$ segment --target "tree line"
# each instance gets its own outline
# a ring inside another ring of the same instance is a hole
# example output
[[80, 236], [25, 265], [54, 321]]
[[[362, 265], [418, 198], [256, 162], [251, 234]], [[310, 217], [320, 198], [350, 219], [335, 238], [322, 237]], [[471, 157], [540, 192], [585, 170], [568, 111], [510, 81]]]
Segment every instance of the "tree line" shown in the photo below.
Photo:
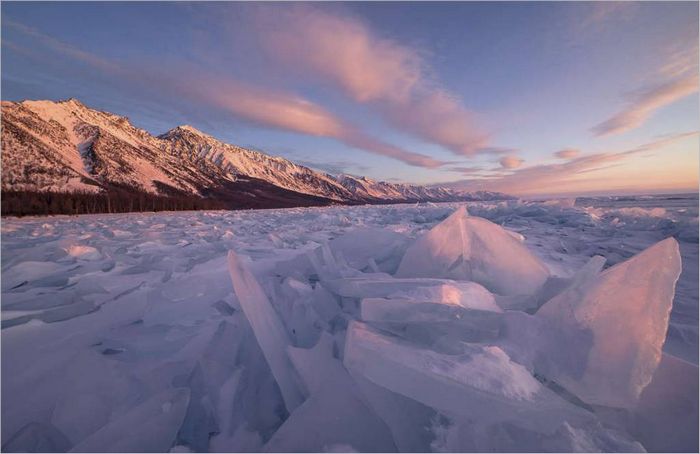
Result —
[[230, 208], [222, 201], [213, 199], [184, 195], [158, 195], [142, 192], [115, 190], [100, 192], [69, 192], [18, 190], [2, 190], [0, 203], [2, 216], [48, 215], [65, 214], [73, 215], [82, 214], [144, 212], [195, 210], [213, 210]]

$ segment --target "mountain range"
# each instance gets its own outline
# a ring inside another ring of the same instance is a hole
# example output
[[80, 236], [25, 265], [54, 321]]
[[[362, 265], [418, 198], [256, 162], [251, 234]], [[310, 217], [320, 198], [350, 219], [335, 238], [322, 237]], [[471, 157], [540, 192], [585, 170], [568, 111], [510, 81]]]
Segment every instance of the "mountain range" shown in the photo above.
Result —
[[157, 137], [131, 124], [129, 118], [89, 108], [74, 98], [63, 101], [2, 101], [2, 191], [100, 192], [115, 189], [161, 195], [194, 196], [219, 200], [231, 208], [255, 208], [343, 204], [421, 202], [509, 199], [505, 194], [485, 191], [465, 192], [439, 187], [392, 183], [348, 175], [333, 175], [313, 170], [285, 159], [223, 142], [190, 126], [183, 124]]

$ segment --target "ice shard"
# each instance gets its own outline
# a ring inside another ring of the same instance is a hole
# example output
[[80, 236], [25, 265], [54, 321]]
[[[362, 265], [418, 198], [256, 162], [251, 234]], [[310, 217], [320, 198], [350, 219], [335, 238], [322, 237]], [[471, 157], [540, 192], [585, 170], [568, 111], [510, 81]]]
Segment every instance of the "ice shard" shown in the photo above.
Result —
[[287, 353], [287, 349], [291, 344], [284, 326], [272, 305], [255, 278], [233, 251], [229, 251], [228, 258], [229, 270], [235, 293], [240, 303], [242, 309], [252, 328], [259, 345], [281, 390], [286, 407], [290, 412], [302, 403], [306, 396], [306, 391]]

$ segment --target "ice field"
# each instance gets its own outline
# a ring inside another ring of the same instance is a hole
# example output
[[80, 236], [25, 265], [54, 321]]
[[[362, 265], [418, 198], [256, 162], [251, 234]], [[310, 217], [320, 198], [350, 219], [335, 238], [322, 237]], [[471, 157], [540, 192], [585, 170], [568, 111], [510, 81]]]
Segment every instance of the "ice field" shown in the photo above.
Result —
[[265, 451], [269, 452], [630, 451], [698, 451], [698, 197], [691, 195], [566, 200], [339, 207], [249, 211], [103, 215], [2, 219], [2, 451], [44, 452], [198, 452]]

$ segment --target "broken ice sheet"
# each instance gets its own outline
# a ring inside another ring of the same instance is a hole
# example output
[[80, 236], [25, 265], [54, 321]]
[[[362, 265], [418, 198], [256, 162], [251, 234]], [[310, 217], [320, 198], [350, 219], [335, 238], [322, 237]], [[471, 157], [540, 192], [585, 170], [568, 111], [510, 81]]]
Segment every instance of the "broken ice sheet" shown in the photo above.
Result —
[[[398, 290], [385, 283], [354, 285], [358, 297], [340, 297], [316, 275], [306, 254], [331, 238], [341, 238], [359, 225], [418, 238], [456, 209], [458, 204], [388, 206], [353, 206], [299, 209], [108, 215], [103, 216], [3, 219], [2, 250], [3, 320], [29, 315], [27, 307], [45, 310], [71, 304], [75, 298], [102, 304], [100, 310], [50, 324], [35, 319], [2, 330], [2, 426], [3, 450], [66, 450], [105, 422], [105, 414], [117, 419], [134, 406], [174, 385], [191, 388], [199, 403], [192, 404], [173, 444], [176, 450], [203, 450], [208, 437], [210, 451], [259, 452], [289, 416], [278, 386], [233, 291], [226, 263], [227, 249], [256, 251], [250, 263], [241, 257], [265, 291], [287, 332], [291, 331], [270, 278], [282, 283], [289, 276], [314, 289], [307, 304], [317, 312], [322, 329], [334, 336], [334, 358], [342, 359], [347, 324], [359, 312], [352, 309], [363, 298], [400, 298], [406, 292], [430, 292], [447, 297], [440, 287], [468, 281], [435, 279]], [[666, 368], [664, 358], [633, 409], [617, 411], [637, 419], [639, 425], [625, 428], [650, 451], [697, 451], [697, 262], [697, 195], [691, 200], [605, 200], [603, 208], [579, 206], [564, 210], [534, 202], [470, 203], [469, 212], [525, 236], [525, 245], [545, 262], [557, 279], [545, 284], [529, 311], [572, 286], [572, 277], [593, 255], [603, 255], [612, 266], [671, 234], [679, 241], [684, 269], [676, 288], [668, 336], [663, 349], [695, 364]], [[552, 323], [528, 324], [535, 317], [521, 311], [523, 299], [519, 294], [507, 301], [499, 294], [495, 301], [505, 312], [468, 311], [471, 315], [458, 320], [400, 323], [372, 321], [372, 326], [448, 356], [462, 355], [461, 340], [499, 346], [514, 362], [534, 371], [526, 356], [539, 346], [532, 337], [502, 344], [499, 327], [491, 318], [504, 318], [538, 336]], [[480, 428], [480, 451], [499, 450], [618, 450], [591, 424], [560, 424], [546, 433], [534, 427], [524, 430], [517, 421], [531, 419], [525, 412]], [[427, 452], [433, 439], [424, 430], [435, 411], [427, 405], [376, 384], [352, 372], [363, 402], [387, 425], [398, 450]], [[402, 254], [391, 252], [392, 259], [354, 270], [352, 254], [344, 247], [340, 254], [350, 269], [368, 281], [392, 280], [392, 270], [383, 266]], [[104, 256], [100, 261], [75, 260], [62, 249], [77, 243], [94, 247]], [[320, 450], [360, 450], [350, 443], [330, 442]], [[450, 449], [465, 452], [471, 448], [465, 439], [456, 438]], [[222, 319], [227, 322], [223, 337], [209, 344]], [[646, 209], [619, 211], [612, 204], [637, 204]], [[576, 355], [563, 350], [556, 362], [578, 361]], [[212, 407], [220, 434], [210, 435]], [[279, 235], [285, 249], [275, 247], [268, 234]], [[656, 204], [665, 204], [665, 214], [651, 215]], [[341, 217], [351, 219], [353, 226], [339, 226]], [[557, 334], [550, 342], [559, 345], [566, 339]], [[552, 381], [538, 372], [538, 379], [552, 387]], [[319, 222], [319, 214], [328, 212], [327, 222]], [[571, 400], [580, 398], [560, 386]], [[113, 373], [115, 369], [127, 374], [123, 380]], [[457, 416], [450, 415], [451, 426], [457, 424]], [[509, 348], [518, 344], [521, 355]], [[81, 352], [95, 358], [88, 362]], [[488, 318], [474, 318], [476, 312]]]
[[450, 355], [434, 352], [393, 336], [384, 335], [359, 322], [352, 322], [348, 329], [345, 348], [344, 365], [354, 374], [359, 374], [376, 384], [446, 413], [470, 418], [485, 422], [493, 422], [516, 417], [524, 418], [526, 426], [541, 428], [556, 428], [562, 420], [577, 421], [586, 420], [591, 417], [587, 412], [566, 402], [541, 385], [526, 368], [514, 362], [499, 347], [465, 343], [462, 355]]

